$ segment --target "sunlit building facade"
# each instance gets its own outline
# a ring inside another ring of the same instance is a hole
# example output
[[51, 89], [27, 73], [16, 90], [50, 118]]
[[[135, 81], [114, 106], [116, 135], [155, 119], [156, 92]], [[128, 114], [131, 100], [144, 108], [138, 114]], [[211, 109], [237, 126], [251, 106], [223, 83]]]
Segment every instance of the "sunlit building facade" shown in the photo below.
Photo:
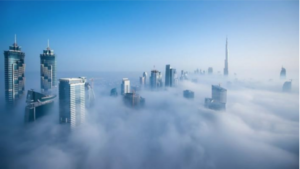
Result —
[[59, 79], [59, 114], [60, 118], [59, 119], [61, 124], [65, 124], [70, 125], [71, 128], [75, 128], [75, 127], [80, 125], [80, 124], [84, 123], [85, 119], [85, 82], [83, 78], [61, 78], [63, 79]]
[[128, 78], [124, 78], [122, 79], [121, 90], [121, 94], [123, 95], [127, 93], [130, 93], [130, 80]]

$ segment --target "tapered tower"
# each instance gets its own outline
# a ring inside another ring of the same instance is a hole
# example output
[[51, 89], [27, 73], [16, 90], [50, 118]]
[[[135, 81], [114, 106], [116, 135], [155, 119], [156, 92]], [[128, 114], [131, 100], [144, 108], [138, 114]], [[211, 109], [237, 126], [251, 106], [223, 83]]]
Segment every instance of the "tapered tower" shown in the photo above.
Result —
[[226, 37], [226, 41], [225, 54], [225, 63], [224, 72], [224, 76], [228, 76], [229, 72], [228, 71], [228, 40]]

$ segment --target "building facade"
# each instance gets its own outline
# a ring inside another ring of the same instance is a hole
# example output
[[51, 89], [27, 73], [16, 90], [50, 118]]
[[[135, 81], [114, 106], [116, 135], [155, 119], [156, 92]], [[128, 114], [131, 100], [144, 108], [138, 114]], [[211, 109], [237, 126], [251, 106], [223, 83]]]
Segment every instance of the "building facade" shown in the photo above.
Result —
[[170, 87], [171, 81], [171, 67], [168, 63], [168, 65], [166, 65], [165, 76], [165, 85], [166, 87]]
[[287, 81], [285, 82], [284, 83], [282, 89], [283, 92], [290, 92], [292, 88], [292, 81]]
[[145, 102], [145, 99], [138, 94], [137, 95], [134, 91], [133, 93], [126, 93], [123, 98], [124, 102], [124, 104], [130, 107], [137, 108], [144, 106]]
[[4, 74], [5, 80], [5, 98], [7, 105], [13, 105], [19, 98], [23, 96], [25, 88], [25, 62], [24, 64], [25, 53], [21, 51], [21, 47], [17, 45], [16, 40], [15, 38], [15, 43], [11, 46], [10, 46], [8, 51], [4, 51], [4, 70], [5, 76]]
[[73, 128], [80, 125], [80, 124], [84, 123], [85, 119], [85, 83], [84, 79], [80, 78], [63, 78], [59, 80], [59, 117], [60, 115], [59, 120], [61, 124], [66, 124]]
[[27, 92], [27, 96], [26, 101], [27, 105], [25, 109], [25, 122], [33, 122], [42, 117], [48, 114], [52, 111], [54, 104], [54, 97], [55, 99], [56, 95], [45, 95], [41, 93], [36, 92], [32, 90], [30, 90]]
[[123, 95], [127, 93], [130, 93], [130, 82], [128, 78], [124, 78], [122, 79], [121, 90], [121, 94]]
[[280, 76], [281, 79], [285, 79], [286, 77], [286, 70], [283, 66], [281, 69]]
[[151, 89], [157, 89], [162, 87], [163, 85], [162, 80], [162, 76], [161, 72], [160, 72], [156, 70], [152, 70], [151, 72], [150, 81], [150, 85]]
[[148, 82], [148, 76], [147, 72], [143, 72], [143, 76], [145, 81], [144, 82], [146, 86]]
[[190, 90], [184, 90], [183, 92], [183, 96], [188, 99], [194, 99], [194, 92]]
[[213, 74], [213, 68], [211, 67], [208, 68], [208, 73], [209, 75]]
[[47, 92], [52, 89], [52, 87], [56, 86], [56, 57], [53, 50], [51, 50], [49, 46], [49, 42], [48, 41], [48, 46], [45, 51], [44, 49], [42, 54], [40, 54], [40, 67], [41, 85], [41, 91], [43, 92]]
[[224, 110], [226, 109], [227, 97], [227, 91], [226, 89], [216, 85], [212, 85], [212, 98], [205, 98], [205, 107], [216, 110]]

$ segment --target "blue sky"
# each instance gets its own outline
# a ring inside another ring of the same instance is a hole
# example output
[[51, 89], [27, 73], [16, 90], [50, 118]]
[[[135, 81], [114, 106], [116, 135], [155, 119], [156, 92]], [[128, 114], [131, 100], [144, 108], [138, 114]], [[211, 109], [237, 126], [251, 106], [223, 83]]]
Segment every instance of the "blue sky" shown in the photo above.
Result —
[[[288, 71], [298, 73], [299, 69], [299, 1], [293, 1], [203, 1], [148, 1], [144, 2], [134, 1], [95, 1], [85, 2], [79, 1], [27, 2], [15, 2], [1, 1], [0, 19], [1, 37], [0, 46], [2, 50], [7, 50], [9, 45], [13, 44], [14, 34], [17, 34], [18, 43], [26, 54], [26, 71], [39, 71], [39, 55], [47, 46], [47, 39], [50, 39], [50, 47], [55, 51], [57, 58], [58, 71], [150, 71], [154, 66], [163, 72], [165, 64], [170, 64], [179, 70], [183, 69], [192, 71], [197, 68], [206, 69], [210, 66], [214, 67], [214, 71], [222, 71], [224, 66], [225, 48], [225, 37], [229, 37], [229, 64], [230, 72], [273, 71], [278, 74], [282, 65], [286, 67]], [[0, 63], [3, 65], [3, 58]]]

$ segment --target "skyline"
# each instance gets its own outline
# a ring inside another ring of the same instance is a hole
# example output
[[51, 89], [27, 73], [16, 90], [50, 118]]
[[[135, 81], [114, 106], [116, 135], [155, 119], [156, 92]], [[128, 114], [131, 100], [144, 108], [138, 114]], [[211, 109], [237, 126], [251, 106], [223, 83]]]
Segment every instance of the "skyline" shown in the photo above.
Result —
[[0, 168], [61, 169], [87, 168], [106, 169], [235, 169], [266, 169], [299, 168], [299, 1], [293, 1], [211, 1], [142, 1], [94, 1], [86, 2], [81, 1], [49, 1], [45, 2], [27, 1], [0, 2], [1, 7], [0, 14], [1, 37], [0, 46], [3, 50], [3, 57], [0, 61], [4, 68], [0, 70], [2, 94], [0, 94], [0, 157]]
[[[225, 53], [225, 40], [228, 36], [230, 62], [229, 71], [231, 75], [236, 72], [257, 71], [277, 71], [273, 74], [279, 74], [281, 66], [286, 67], [288, 75], [297, 74], [299, 69], [298, 60], [298, 39], [298, 15], [294, 15], [298, 11], [298, 1], [280, 2], [208, 2], [199, 1], [195, 2], [122, 2], [118, 3], [110, 2], [41, 2], [1, 2], [6, 10], [0, 11], [1, 15], [7, 16], [0, 19], [4, 31], [0, 33], [4, 40], [0, 42], [1, 50], [6, 50], [8, 46], [12, 44], [14, 34], [18, 35], [18, 44], [26, 54], [25, 62], [27, 71], [38, 71], [39, 54], [47, 45], [47, 40], [50, 39], [50, 48], [56, 51], [58, 65], [58, 71], [145, 71], [149, 72], [154, 65], [160, 71], [164, 70], [165, 64], [170, 64], [181, 70], [193, 71], [198, 68], [207, 70], [208, 67], [213, 67], [215, 71], [223, 73]], [[262, 66], [272, 58], [272, 64], [267, 68]], [[71, 58], [74, 66], [64, 67]], [[19, 15], [25, 18], [15, 22]], [[24, 11], [32, 8], [36, 9], [26, 13]], [[155, 13], [151, 13], [151, 9], [155, 9]], [[244, 16], [255, 13], [249, 17]], [[87, 10], [87, 6], [93, 9]], [[8, 14], [12, 10], [16, 12]], [[22, 26], [17, 28], [17, 24]], [[205, 18], [202, 14], [206, 14]]]

